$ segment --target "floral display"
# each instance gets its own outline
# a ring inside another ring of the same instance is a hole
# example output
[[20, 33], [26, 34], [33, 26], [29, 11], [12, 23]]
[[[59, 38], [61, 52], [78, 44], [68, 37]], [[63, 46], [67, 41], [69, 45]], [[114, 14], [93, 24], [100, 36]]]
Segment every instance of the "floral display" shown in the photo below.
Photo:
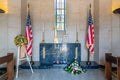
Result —
[[85, 73], [86, 71], [86, 70], [80, 67], [77, 60], [74, 60], [72, 63], [65, 68], [65, 71], [71, 73], [76, 74]]
[[19, 35], [15, 37], [14, 42], [16, 46], [27, 45], [28, 43], [28, 42], [26, 37], [22, 35]]

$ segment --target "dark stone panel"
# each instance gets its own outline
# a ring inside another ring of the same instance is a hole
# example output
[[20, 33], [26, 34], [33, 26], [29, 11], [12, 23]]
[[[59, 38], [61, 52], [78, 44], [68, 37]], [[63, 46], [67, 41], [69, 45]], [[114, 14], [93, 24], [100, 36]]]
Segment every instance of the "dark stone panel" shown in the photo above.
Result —
[[[40, 43], [40, 46], [39, 51], [40, 57], [39, 57], [41, 65], [46, 65], [61, 64], [68, 64], [72, 62], [75, 58], [75, 48], [78, 47], [78, 58], [77, 59], [79, 63], [81, 60], [81, 47], [80, 43], [64, 43], [66, 44], [62, 43], [56, 43], [58, 44], [50, 43]], [[45, 49], [45, 53], [46, 55], [44, 59], [43, 57], [43, 46]]]

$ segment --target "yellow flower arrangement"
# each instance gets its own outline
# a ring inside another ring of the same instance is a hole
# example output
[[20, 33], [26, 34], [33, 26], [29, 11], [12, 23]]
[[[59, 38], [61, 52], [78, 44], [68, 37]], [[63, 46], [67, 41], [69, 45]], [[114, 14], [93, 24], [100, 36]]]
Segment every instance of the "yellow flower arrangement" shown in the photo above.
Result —
[[27, 45], [28, 43], [28, 42], [26, 37], [22, 35], [19, 35], [15, 37], [14, 42], [16, 46]]

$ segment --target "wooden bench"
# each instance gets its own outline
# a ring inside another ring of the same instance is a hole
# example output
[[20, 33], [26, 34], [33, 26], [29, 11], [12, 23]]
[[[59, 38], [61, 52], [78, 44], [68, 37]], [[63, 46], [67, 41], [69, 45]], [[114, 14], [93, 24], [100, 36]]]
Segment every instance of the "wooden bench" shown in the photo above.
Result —
[[0, 64], [8, 63], [7, 64], [7, 72], [6, 73], [1, 75], [0, 78], [5, 77], [3, 76], [7, 76], [7, 80], [13, 80], [14, 78], [14, 58], [13, 53], [8, 53], [7, 56], [1, 57], [0, 58]]
[[[107, 80], [112, 80], [112, 75], [115, 75], [117, 78], [117, 80], [120, 80], [120, 57], [116, 57], [112, 56], [112, 53], [106, 53], [105, 56], [105, 75]], [[112, 72], [112, 63], [116, 65], [117, 67], [117, 69], [116, 74]]]

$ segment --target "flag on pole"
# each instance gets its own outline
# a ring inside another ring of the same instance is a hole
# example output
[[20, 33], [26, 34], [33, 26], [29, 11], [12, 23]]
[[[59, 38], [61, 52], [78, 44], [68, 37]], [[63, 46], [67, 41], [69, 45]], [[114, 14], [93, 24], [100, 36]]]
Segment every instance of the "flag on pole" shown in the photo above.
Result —
[[92, 54], [93, 56], [94, 52], [94, 26], [92, 17], [91, 12], [91, 6], [90, 4], [89, 14], [88, 21], [88, 25], [87, 38], [87, 42], [86, 40], [87, 44], [87, 47], [91, 55]]
[[[27, 52], [31, 57], [32, 55], [32, 42], [33, 38], [32, 33], [31, 20], [29, 10], [28, 13], [26, 25], [26, 29], [25, 34], [27, 38], [28, 42], [27, 48]], [[29, 7], [28, 6], [28, 8], [29, 8]]]

